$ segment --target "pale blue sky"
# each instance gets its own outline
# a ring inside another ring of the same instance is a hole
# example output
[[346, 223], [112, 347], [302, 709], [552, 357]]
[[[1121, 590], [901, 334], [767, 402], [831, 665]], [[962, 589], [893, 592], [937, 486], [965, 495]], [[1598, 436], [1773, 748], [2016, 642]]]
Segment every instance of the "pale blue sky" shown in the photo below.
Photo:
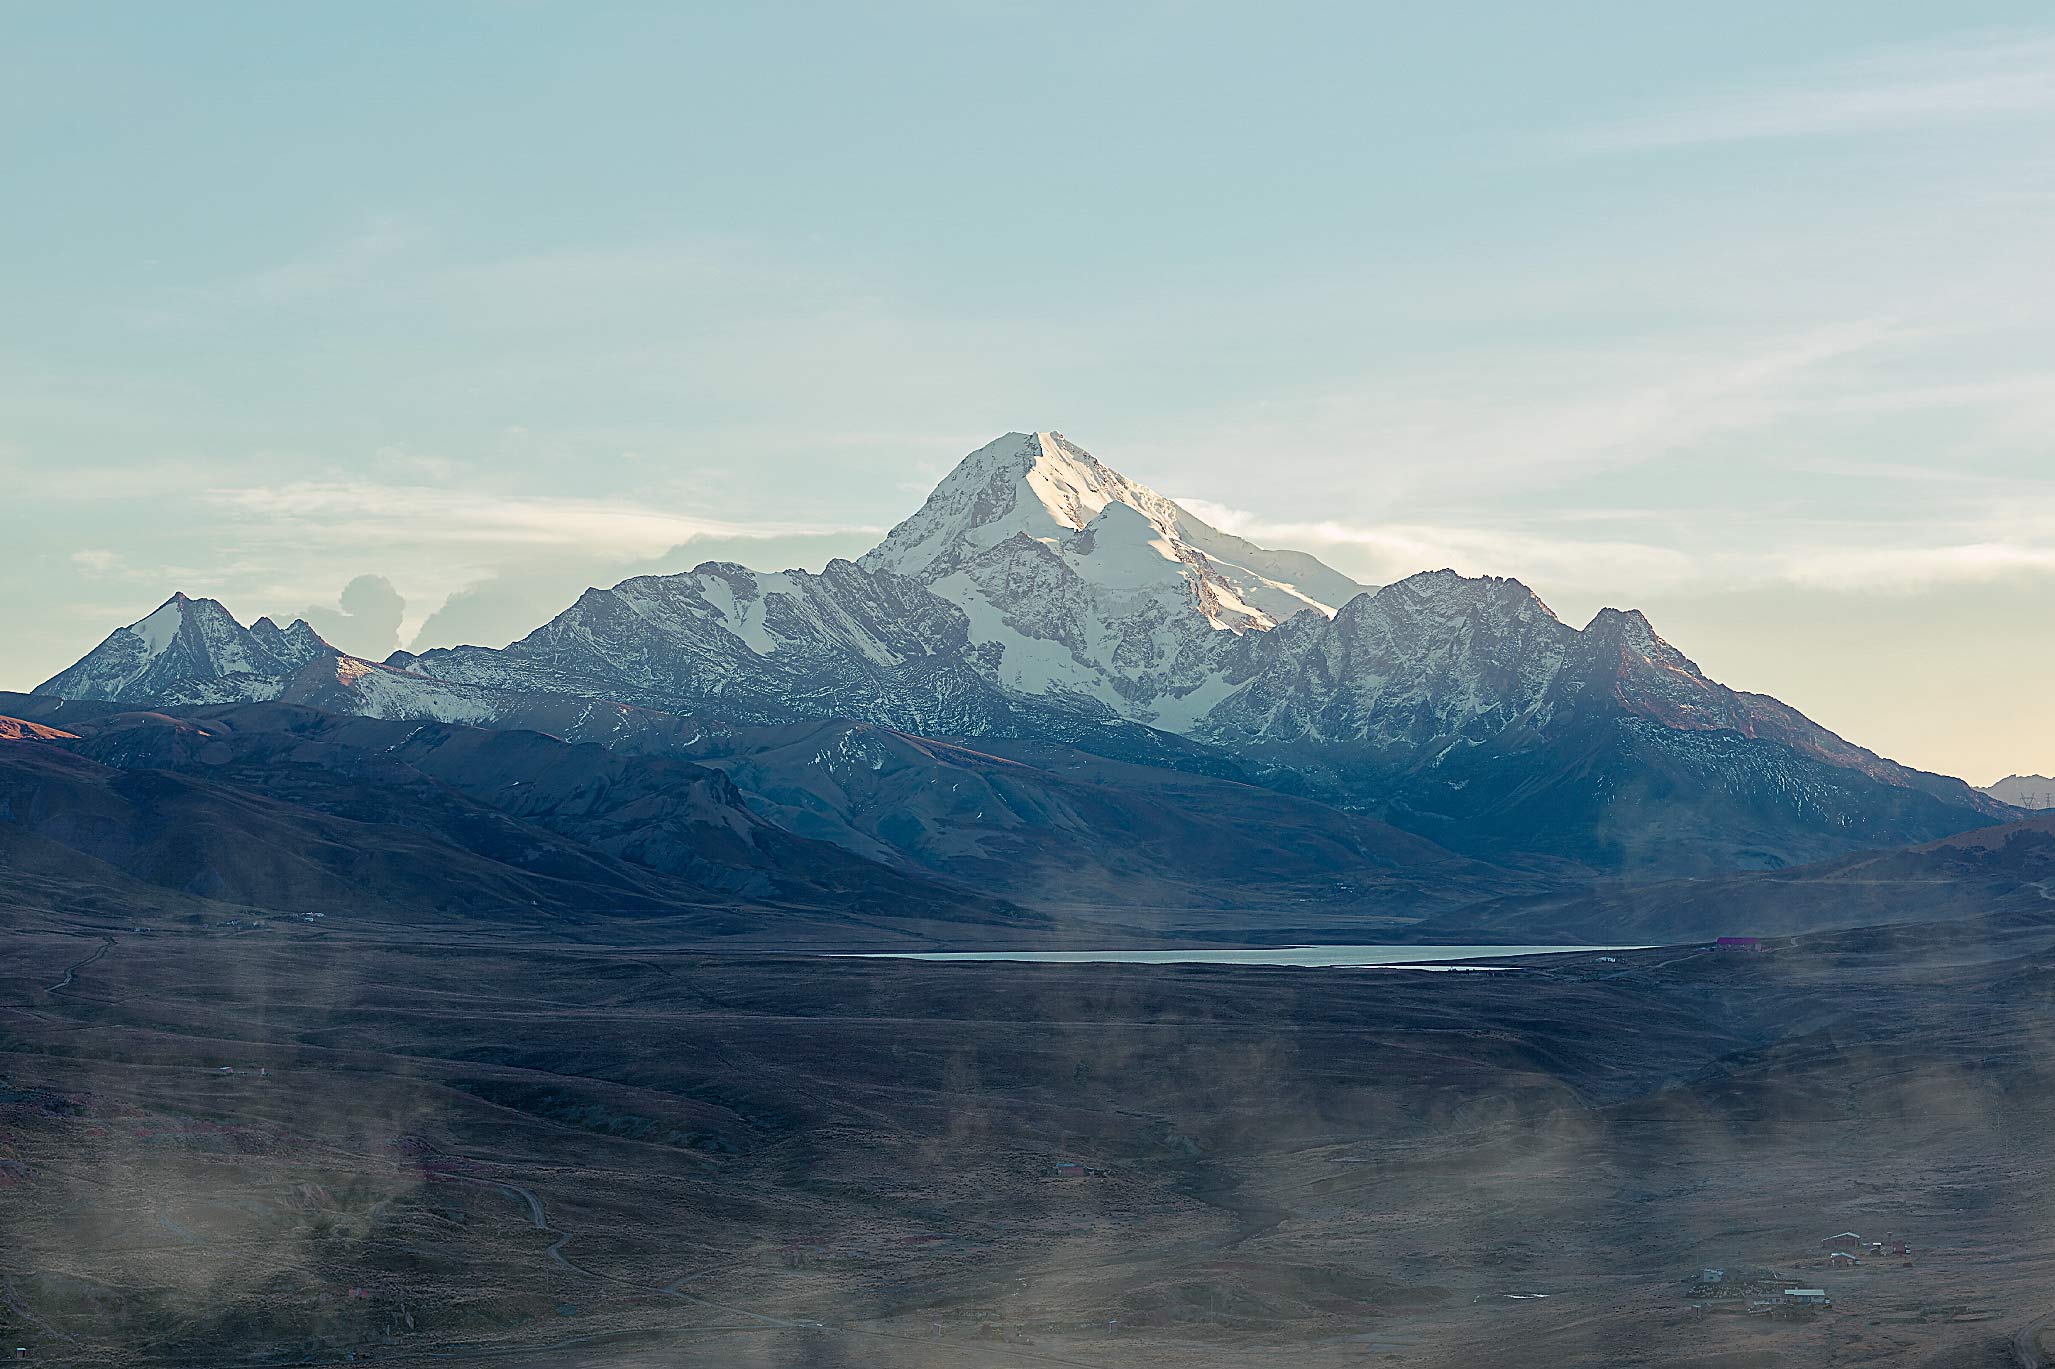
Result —
[[218, 595], [244, 618], [330, 605], [353, 576], [386, 575], [406, 600], [401, 638], [505, 637], [594, 583], [714, 554], [783, 564], [866, 547], [961, 454], [1007, 429], [1058, 428], [1118, 468], [1269, 542], [1302, 546], [1372, 581], [1438, 565], [1522, 576], [1575, 622], [1602, 604], [1633, 605], [1729, 684], [1777, 693], [1864, 744], [1978, 781], [2055, 761], [2055, 277], [2055, 18], [2044, 4], [1068, 6], [966, 1], [918, 5], [0, 5], [0, 480], [4, 480], [0, 686], [31, 686], [176, 589]]

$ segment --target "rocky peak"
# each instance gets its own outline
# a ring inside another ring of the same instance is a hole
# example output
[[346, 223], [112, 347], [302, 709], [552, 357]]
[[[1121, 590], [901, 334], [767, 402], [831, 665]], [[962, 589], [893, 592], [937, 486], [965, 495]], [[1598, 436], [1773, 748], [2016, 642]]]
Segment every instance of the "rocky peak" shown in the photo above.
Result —
[[1163, 495], [1117, 472], [1057, 432], [1008, 433], [965, 457], [938, 485], [919, 511], [899, 524], [859, 562], [868, 571], [891, 571], [933, 585], [1016, 537], [1026, 537], [1064, 556], [1091, 556], [1090, 567], [1077, 567], [1089, 585], [1105, 574], [1125, 590], [1146, 581], [1203, 613], [1213, 628], [1263, 629], [1307, 609], [1327, 614], [1365, 589], [1304, 553], [1269, 551], [1211, 526]]
[[319, 656], [338, 654], [302, 621], [283, 631], [266, 619], [255, 629], [245, 629], [220, 602], [177, 592], [146, 617], [113, 632], [81, 661], [37, 688], [38, 693], [117, 702], [204, 702], [274, 696], [296, 669]]
[[1021, 534], [1051, 546], [1063, 543], [1086, 528], [1111, 502], [1128, 503], [1158, 525], [1174, 506], [1155, 493], [1126, 480], [1056, 432], [1008, 433], [968, 455], [938, 484], [920, 510], [893, 528], [881, 544], [861, 558], [865, 569], [887, 570], [925, 580], [939, 579], [979, 553]]
[[335, 654], [333, 648], [303, 619], [295, 619], [288, 627], [280, 628], [268, 616], [257, 619], [249, 628], [250, 635], [272, 655], [285, 664], [298, 666]]
[[1353, 600], [1335, 616], [1333, 636], [1340, 642], [1379, 642], [1384, 650], [1416, 655], [1421, 661], [1479, 656], [1495, 658], [1552, 658], [1567, 650], [1577, 634], [1560, 620], [1534, 592], [1518, 580], [1498, 577], [1465, 577], [1447, 569], [1420, 573]]
[[1584, 636], [1594, 647], [1628, 653], [1647, 663], [1661, 668], [1677, 670], [1703, 678], [1698, 666], [1658, 634], [1644, 614], [1639, 609], [1621, 610], [1608, 607], [1600, 610], [1582, 632]]

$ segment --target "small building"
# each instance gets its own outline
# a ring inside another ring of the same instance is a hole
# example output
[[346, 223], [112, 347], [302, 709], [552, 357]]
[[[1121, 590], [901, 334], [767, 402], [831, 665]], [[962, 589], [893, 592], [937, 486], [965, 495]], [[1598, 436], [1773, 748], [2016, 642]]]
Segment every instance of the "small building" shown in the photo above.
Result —
[[1790, 1288], [1783, 1290], [1782, 1297], [1786, 1303], [1804, 1306], [1814, 1306], [1823, 1307], [1831, 1305], [1831, 1300], [1825, 1290], [1809, 1288]]
[[1819, 1243], [1821, 1249], [1829, 1251], [1845, 1250], [1860, 1246], [1862, 1242], [1860, 1234], [1852, 1232], [1844, 1232], [1822, 1239]]
[[1830, 1266], [1837, 1268], [1852, 1268], [1860, 1265], [1861, 1261], [1859, 1257], [1851, 1253], [1843, 1251], [1837, 1251], [1828, 1256]]
[[1761, 938], [1752, 936], [1723, 936], [1716, 939], [1714, 947], [1718, 952], [1761, 952], [1764, 948]]
[[1737, 1296], [1737, 1290], [1730, 1284], [1725, 1268], [1704, 1267], [1694, 1276], [1688, 1277], [1683, 1281], [1686, 1286], [1686, 1297], [1695, 1300], [1720, 1300]]
[[1059, 1178], [1086, 1178], [1086, 1168], [1080, 1162], [1058, 1162], [1053, 1166], [1052, 1171], [1053, 1176]]

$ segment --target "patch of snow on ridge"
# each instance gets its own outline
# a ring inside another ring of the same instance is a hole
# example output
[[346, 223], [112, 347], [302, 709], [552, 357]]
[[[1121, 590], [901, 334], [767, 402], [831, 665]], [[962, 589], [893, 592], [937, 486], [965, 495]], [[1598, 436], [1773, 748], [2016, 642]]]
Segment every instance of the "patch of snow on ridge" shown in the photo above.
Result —
[[[1114, 478], [1102, 481], [1094, 469], [1098, 463], [1053, 433], [1035, 433], [1033, 437], [1035, 459], [1023, 479], [1053, 523], [1075, 531], [1085, 528], [1116, 499], [1108, 491], [1114, 487]], [[1071, 453], [1083, 456], [1090, 466], [1076, 459]]]
[[174, 596], [150, 614], [127, 629], [142, 639], [149, 656], [153, 658], [162, 654], [174, 641], [184, 621], [183, 596]]
[[338, 682], [353, 691], [359, 702], [358, 710], [367, 716], [394, 719], [431, 719], [446, 723], [483, 724], [495, 721], [503, 701], [482, 690], [457, 686], [352, 658], [343, 658], [338, 670]]
[[753, 593], [739, 596], [732, 579], [718, 573], [701, 575], [702, 594], [719, 617], [721, 626], [744, 643], [755, 655], [766, 656], [777, 650], [778, 642], [766, 627], [767, 596], [774, 592], [789, 591], [789, 584], [782, 575], [745, 572], [752, 582]]
[[1221, 671], [1211, 671], [1197, 686], [1180, 694], [1165, 694], [1157, 699], [1151, 726], [1179, 734], [1188, 732], [1217, 705], [1245, 683]]
[[1079, 531], [1082, 535], [1053, 547], [1093, 584], [1111, 589], [1132, 590], [1164, 584], [1167, 572], [1180, 576], [1184, 565], [1179, 549], [1141, 512], [1126, 504], [1109, 503]]
[[967, 574], [959, 573], [931, 584], [932, 591], [958, 606], [967, 617], [971, 643], [997, 645], [1001, 652], [997, 673], [1000, 685], [1016, 693], [1031, 696], [1051, 694], [1095, 699], [1118, 714], [1126, 711], [1128, 706], [1102, 673], [1088, 667], [1060, 642], [1023, 633], [1007, 622], [1005, 614], [980, 592]]

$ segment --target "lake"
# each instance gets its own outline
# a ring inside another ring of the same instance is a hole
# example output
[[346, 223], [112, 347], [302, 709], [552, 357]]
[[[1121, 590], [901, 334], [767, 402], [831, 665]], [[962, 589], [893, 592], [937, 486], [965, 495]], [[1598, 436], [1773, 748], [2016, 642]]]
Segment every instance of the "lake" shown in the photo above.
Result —
[[1069, 964], [1115, 963], [1132, 964], [1205, 964], [1310, 967], [1384, 966], [1429, 969], [1460, 968], [1426, 964], [1422, 962], [1560, 954], [1617, 952], [1638, 947], [1535, 945], [1313, 945], [1248, 949], [1102, 950], [1041, 951], [1024, 950], [870, 953], [855, 958], [888, 958], [943, 962], [1019, 962]]

